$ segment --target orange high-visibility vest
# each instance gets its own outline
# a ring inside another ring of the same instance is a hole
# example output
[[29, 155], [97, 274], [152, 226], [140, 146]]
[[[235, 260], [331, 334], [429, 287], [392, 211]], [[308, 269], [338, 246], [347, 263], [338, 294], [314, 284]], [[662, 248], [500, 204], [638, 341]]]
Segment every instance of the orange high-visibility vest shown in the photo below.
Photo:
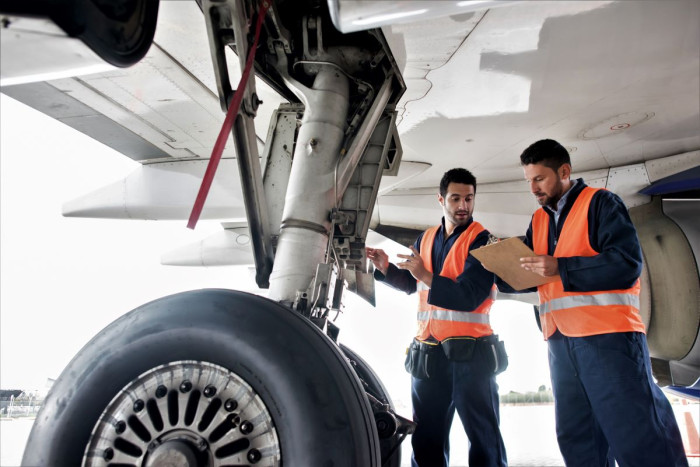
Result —
[[[492, 287], [490, 296], [476, 309], [470, 312], [452, 310], [438, 307], [428, 303], [429, 290], [426, 285], [418, 280], [418, 289], [419, 301], [417, 317], [418, 328], [416, 338], [420, 340], [426, 340], [431, 336], [440, 341], [450, 337], [464, 336], [475, 337], [487, 336], [493, 334], [489, 320], [489, 311], [495, 299], [496, 287]], [[445, 259], [440, 275], [455, 280], [462, 273], [471, 243], [484, 229], [479, 223], [474, 222], [456, 239]], [[432, 248], [436, 234], [441, 226], [429, 228], [423, 235], [420, 247], [420, 255], [426, 268], [432, 273]]]
[[[561, 278], [557, 281], [538, 286], [540, 304], [539, 311], [542, 330], [546, 341], [558, 328], [562, 334], [571, 337], [577, 337], [618, 332], [627, 332], [631, 331], [646, 332], [639, 311], [639, 301], [640, 285], [639, 279], [628, 289], [598, 291], [594, 292], [565, 292]], [[588, 231], [588, 211], [593, 196], [599, 189], [585, 187], [578, 196], [566, 218], [554, 252], [554, 257], [594, 256], [600, 254], [590, 246]], [[532, 221], [532, 232], [533, 249], [536, 255], [548, 255], [549, 216], [542, 207], [535, 212]]]

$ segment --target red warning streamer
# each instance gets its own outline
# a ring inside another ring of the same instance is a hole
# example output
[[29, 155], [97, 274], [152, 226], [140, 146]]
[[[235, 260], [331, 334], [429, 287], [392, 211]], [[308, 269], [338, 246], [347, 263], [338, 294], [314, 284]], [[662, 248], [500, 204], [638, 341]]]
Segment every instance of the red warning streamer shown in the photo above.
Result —
[[257, 20], [254, 41], [249, 51], [245, 66], [238, 86], [234, 94], [230, 104], [223, 124], [214, 147], [187, 225], [188, 228], [193, 229], [196, 225], [200, 216], [220, 160], [225, 145], [229, 134], [231, 133], [233, 123], [239, 111], [243, 96], [252, 67], [263, 20], [269, 7], [269, 2], [263, 1], [261, 4]]

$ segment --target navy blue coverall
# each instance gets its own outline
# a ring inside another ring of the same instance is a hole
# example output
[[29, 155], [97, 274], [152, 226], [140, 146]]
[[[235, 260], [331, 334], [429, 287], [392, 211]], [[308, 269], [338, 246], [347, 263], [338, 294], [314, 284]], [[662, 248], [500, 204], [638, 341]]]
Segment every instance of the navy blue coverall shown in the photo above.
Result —
[[[681, 436], [670, 404], [652, 378], [646, 335], [639, 332], [625, 332], [576, 337], [563, 336], [558, 329], [548, 340], [550, 370], [555, 401], [556, 430], [559, 446], [567, 466], [605, 466], [609, 450], [620, 467], [663, 466], [687, 466]], [[557, 258], [558, 267], [565, 291], [587, 292], [630, 288], [635, 283], [642, 270], [642, 255], [637, 235], [623, 201], [611, 191], [599, 190], [592, 199], [588, 214], [590, 246], [600, 254], [590, 257]], [[557, 223], [553, 210], [545, 208], [549, 216], [548, 254], [553, 255], [561, 231], [571, 207], [586, 184], [579, 178], [566, 195]], [[499, 291], [514, 292], [505, 282], [497, 278]], [[525, 243], [532, 248], [532, 222], [526, 234]]]
[[[470, 442], [469, 466], [507, 466], [505, 449], [499, 427], [499, 410], [498, 387], [492, 371], [492, 363], [476, 352], [472, 360], [464, 362], [448, 361], [443, 352], [437, 352], [441, 360], [439, 374], [427, 380], [412, 378], [412, 393], [413, 417], [418, 426], [412, 437], [413, 454], [412, 467], [437, 467], [449, 465], [449, 434], [456, 408]], [[446, 257], [458, 237], [471, 225], [472, 219], [465, 225], [459, 227], [446, 239], [443, 218], [442, 225], [435, 237], [432, 254], [433, 277], [428, 302], [441, 308], [469, 312], [477, 308], [488, 297], [494, 282], [494, 275], [483, 268], [478, 260], [468, 255], [462, 272], [455, 281], [439, 275]], [[417, 282], [409, 271], [399, 269], [390, 263], [386, 276], [375, 269], [375, 278], [399, 290], [411, 294], [417, 290]], [[484, 229], [469, 246], [470, 251], [485, 245], [488, 240], [489, 232]], [[422, 233], [413, 245], [420, 252]]]

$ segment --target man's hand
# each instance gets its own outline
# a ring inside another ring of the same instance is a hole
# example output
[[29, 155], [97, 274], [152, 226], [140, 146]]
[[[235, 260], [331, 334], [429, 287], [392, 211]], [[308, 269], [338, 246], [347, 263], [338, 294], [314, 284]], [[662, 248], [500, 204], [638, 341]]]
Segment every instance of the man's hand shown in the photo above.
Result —
[[374, 267], [378, 270], [383, 274], [386, 275], [388, 268], [389, 264], [388, 255], [381, 249], [377, 249], [366, 247], [366, 255], [369, 260], [373, 263]]
[[541, 255], [534, 257], [528, 257], [520, 258], [521, 267], [545, 277], [559, 275], [558, 263], [555, 257], [547, 255]]
[[425, 283], [430, 288], [432, 284], [432, 275], [424, 266], [422, 258], [417, 250], [411, 245], [410, 248], [412, 255], [407, 255], [397, 254], [399, 258], [405, 259], [405, 261], [397, 264], [397, 267], [404, 270], [408, 270], [412, 274], [414, 278]]

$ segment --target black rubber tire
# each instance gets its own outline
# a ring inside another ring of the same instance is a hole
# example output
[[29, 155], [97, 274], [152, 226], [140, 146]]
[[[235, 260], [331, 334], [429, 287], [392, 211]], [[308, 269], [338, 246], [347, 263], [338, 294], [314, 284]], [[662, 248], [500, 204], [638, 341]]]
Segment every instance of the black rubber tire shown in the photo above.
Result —
[[359, 379], [336, 345], [309, 321], [279, 304], [258, 296], [229, 290], [207, 289], [168, 296], [137, 308], [111, 324], [90, 341], [69, 364], [52, 388], [35, 422], [24, 453], [23, 466], [80, 466], [92, 430], [104, 409], [121, 389], [143, 373], [168, 362], [187, 360], [210, 362], [234, 372], [254, 389], [270, 411], [279, 439], [282, 463], [289, 466], [380, 466], [380, 449], [372, 411]]
[[[341, 350], [350, 361], [358, 376], [366, 385], [365, 390], [374, 397], [383, 403], [389, 405], [393, 411], [395, 408], [388, 392], [378, 376], [366, 361], [359, 356], [355, 351], [340, 343]], [[401, 444], [403, 440], [402, 436], [398, 433], [388, 439], [380, 439], [380, 444], [382, 455], [382, 467], [399, 467], [401, 464]]]
[[159, 5], [159, 0], [71, 0], [30, 2], [23, 0], [3, 0], [0, 9], [3, 13], [22, 16], [49, 17], [70, 36], [79, 38], [101, 58], [116, 67], [127, 67], [135, 64], [143, 58], [152, 44], [156, 27]]

